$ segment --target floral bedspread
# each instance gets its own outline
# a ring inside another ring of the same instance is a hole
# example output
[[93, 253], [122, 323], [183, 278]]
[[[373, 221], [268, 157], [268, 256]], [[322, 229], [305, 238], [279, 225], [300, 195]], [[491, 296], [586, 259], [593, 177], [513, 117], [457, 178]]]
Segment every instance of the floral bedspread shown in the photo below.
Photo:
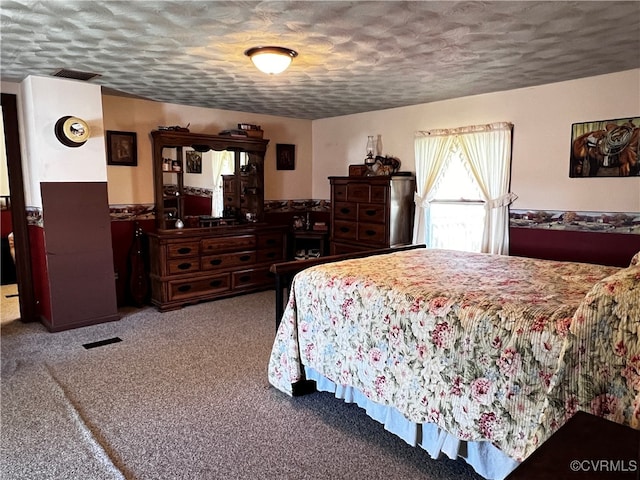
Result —
[[461, 439], [471, 441], [490, 441], [510, 457], [522, 461], [579, 409], [640, 429], [640, 265], [624, 269], [585, 264], [440, 250], [419, 249], [314, 266], [295, 276], [288, 303], [275, 339], [269, 363], [269, 382], [282, 391], [291, 395], [291, 384], [304, 378], [303, 365], [310, 366], [335, 383], [355, 387], [376, 403], [393, 406], [415, 423], [432, 422]]

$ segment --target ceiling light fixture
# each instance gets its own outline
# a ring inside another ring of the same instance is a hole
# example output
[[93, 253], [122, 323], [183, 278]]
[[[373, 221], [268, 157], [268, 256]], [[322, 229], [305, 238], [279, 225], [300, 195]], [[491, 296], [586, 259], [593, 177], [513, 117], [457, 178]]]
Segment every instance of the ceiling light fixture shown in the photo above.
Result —
[[298, 54], [296, 51], [286, 48], [274, 46], [265, 46], [263, 47], [254, 47], [249, 49], [244, 52], [251, 60], [258, 69], [263, 72], [272, 75], [281, 73], [286, 70], [293, 60]]

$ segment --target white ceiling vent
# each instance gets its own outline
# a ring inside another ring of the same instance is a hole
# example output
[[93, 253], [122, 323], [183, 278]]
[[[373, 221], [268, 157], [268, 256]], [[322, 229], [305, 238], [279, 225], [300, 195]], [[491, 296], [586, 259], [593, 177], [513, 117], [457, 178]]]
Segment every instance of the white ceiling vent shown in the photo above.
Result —
[[87, 81], [101, 76], [100, 74], [87, 72], [78, 71], [66, 69], [60, 69], [53, 74], [53, 76], [78, 80]]

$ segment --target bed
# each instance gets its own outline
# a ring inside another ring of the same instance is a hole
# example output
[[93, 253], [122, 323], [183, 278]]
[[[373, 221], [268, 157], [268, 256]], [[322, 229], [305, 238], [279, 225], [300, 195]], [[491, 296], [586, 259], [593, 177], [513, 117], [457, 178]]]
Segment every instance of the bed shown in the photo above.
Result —
[[268, 366], [269, 382], [289, 396], [301, 382], [315, 380], [317, 389], [335, 393], [337, 397], [362, 406], [368, 414], [410, 444], [426, 449], [434, 459], [442, 455], [465, 458], [483, 478], [503, 479], [576, 412], [583, 411], [640, 429], [640, 267], [637, 254], [628, 268], [431, 249], [416, 249], [317, 265], [300, 272], [294, 277], [285, 311], [277, 331]]

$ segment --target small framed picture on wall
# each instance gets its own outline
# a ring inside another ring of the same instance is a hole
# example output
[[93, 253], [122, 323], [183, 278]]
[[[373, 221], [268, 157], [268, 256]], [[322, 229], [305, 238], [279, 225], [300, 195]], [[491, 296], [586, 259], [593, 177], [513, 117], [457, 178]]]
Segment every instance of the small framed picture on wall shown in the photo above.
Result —
[[108, 131], [106, 132], [107, 138], [107, 165], [133, 166], [137, 166], [137, 149], [136, 132]]
[[291, 144], [276, 144], [277, 170], [295, 170], [295, 145]]
[[195, 151], [186, 151], [186, 157], [187, 173], [202, 174], [202, 153]]

